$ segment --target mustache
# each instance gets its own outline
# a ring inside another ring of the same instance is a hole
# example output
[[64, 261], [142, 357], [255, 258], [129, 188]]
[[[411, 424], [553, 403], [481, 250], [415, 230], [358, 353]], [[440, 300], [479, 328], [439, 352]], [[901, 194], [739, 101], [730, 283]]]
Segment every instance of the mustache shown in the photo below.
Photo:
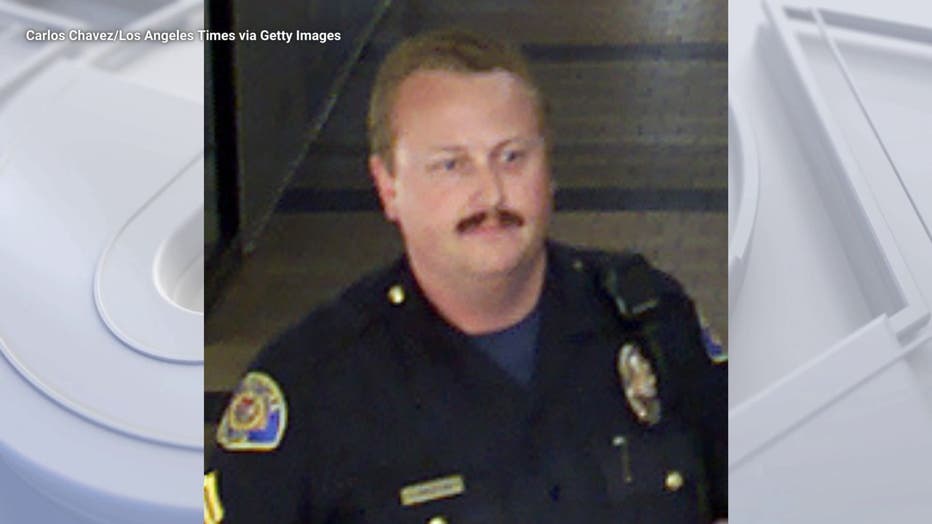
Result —
[[522, 226], [525, 220], [518, 213], [505, 209], [498, 209], [493, 211], [480, 212], [470, 216], [462, 220], [457, 224], [456, 229], [458, 233], [464, 233], [473, 230], [480, 226], [487, 220], [496, 220], [502, 226]]

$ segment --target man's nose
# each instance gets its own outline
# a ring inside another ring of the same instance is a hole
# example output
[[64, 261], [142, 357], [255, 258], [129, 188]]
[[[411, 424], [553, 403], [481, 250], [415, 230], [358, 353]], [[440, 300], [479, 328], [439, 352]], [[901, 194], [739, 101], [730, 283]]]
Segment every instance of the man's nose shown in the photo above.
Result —
[[506, 199], [506, 194], [503, 176], [499, 169], [491, 161], [479, 164], [476, 175], [477, 184], [476, 193], [476, 197], [479, 202], [484, 208], [491, 209], [497, 208], [503, 205]]

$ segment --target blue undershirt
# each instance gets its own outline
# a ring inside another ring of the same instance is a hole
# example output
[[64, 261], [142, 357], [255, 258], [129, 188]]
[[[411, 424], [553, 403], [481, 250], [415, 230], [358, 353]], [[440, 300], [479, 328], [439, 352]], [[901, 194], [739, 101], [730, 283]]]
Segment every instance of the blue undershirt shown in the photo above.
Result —
[[539, 308], [535, 307], [530, 314], [516, 324], [502, 330], [487, 334], [470, 337], [473, 345], [488, 356], [517, 381], [525, 386], [529, 385], [534, 371], [537, 349], [537, 341], [540, 324], [540, 317]]

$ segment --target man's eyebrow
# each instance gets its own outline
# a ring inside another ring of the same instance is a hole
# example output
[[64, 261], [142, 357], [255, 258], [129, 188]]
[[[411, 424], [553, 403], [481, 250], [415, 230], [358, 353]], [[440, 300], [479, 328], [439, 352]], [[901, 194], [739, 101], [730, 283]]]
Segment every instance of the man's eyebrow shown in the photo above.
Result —
[[496, 144], [493, 149], [499, 149], [508, 145], [514, 144], [516, 143], [520, 145], [527, 145], [535, 143], [540, 137], [536, 136], [525, 136], [514, 136], [504, 140]]
[[[491, 150], [497, 150], [509, 145], [517, 143], [522, 145], [534, 143], [541, 138], [538, 136], [531, 136], [517, 135], [505, 139], [498, 142], [492, 146]], [[469, 150], [468, 146], [460, 145], [438, 145], [436, 146], [431, 146], [427, 148], [430, 154], [443, 153], [461, 153]]]
[[443, 152], [452, 153], [457, 153], [462, 152], [467, 150], [467, 148], [463, 146], [455, 145], [444, 145], [442, 146], [433, 146], [428, 148], [429, 153], [445, 153]]

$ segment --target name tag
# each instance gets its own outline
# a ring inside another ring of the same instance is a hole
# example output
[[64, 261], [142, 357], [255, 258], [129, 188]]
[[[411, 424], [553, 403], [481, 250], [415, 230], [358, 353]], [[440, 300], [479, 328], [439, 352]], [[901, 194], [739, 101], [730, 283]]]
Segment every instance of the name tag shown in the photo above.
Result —
[[462, 494], [465, 490], [465, 486], [464, 481], [461, 475], [453, 475], [419, 483], [404, 487], [400, 491], [400, 498], [403, 507], [412, 506], [439, 499], [452, 497]]

